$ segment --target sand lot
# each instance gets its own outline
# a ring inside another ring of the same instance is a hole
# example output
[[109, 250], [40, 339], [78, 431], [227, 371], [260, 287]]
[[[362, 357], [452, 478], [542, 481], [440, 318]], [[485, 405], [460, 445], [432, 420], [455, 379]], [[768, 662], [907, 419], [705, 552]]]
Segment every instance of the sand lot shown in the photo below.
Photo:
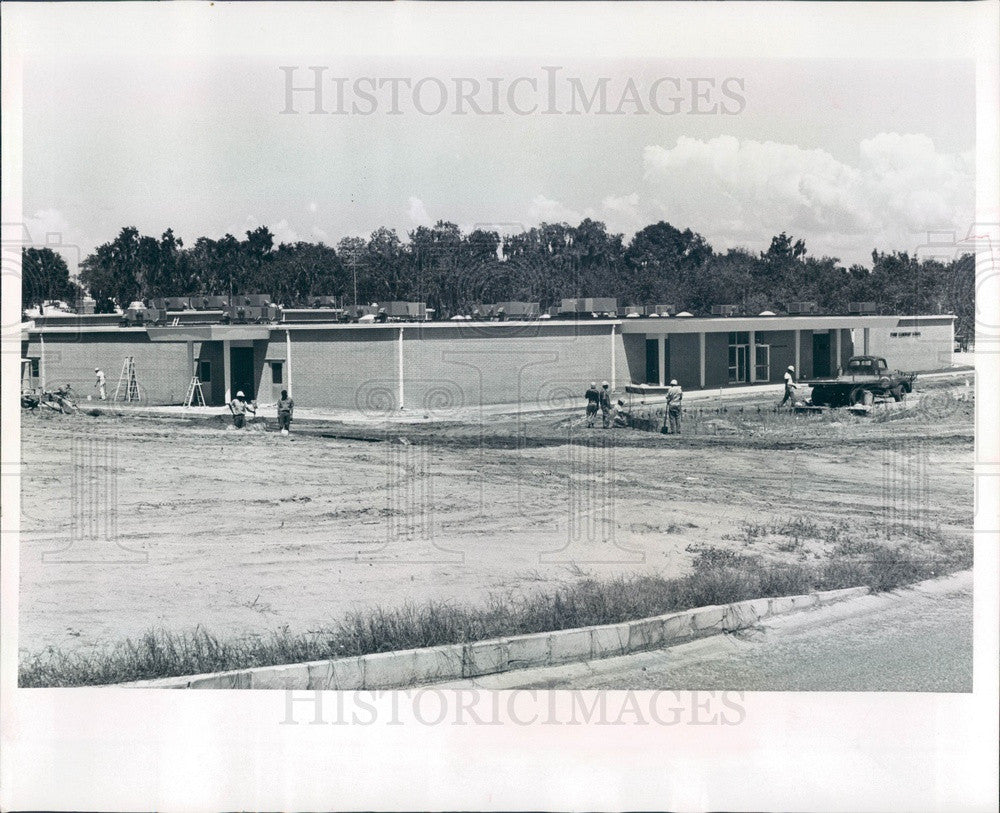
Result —
[[586, 578], [628, 573], [681, 574], [702, 546], [732, 547], [784, 561], [807, 561], [827, 555], [836, 533], [878, 534], [929, 549], [971, 533], [973, 508], [973, 404], [958, 381], [929, 382], [892, 421], [849, 416], [795, 417], [766, 412], [775, 399], [751, 394], [716, 414], [710, 405], [685, 417], [688, 434], [677, 438], [630, 430], [588, 430], [577, 413], [495, 417], [459, 423], [441, 419], [394, 425], [297, 421], [292, 437], [281, 437], [272, 426], [237, 433], [220, 418], [43, 414], [22, 416], [22, 534], [20, 552], [20, 646], [23, 651], [98, 646], [157, 627], [178, 631], [200, 625], [220, 634], [257, 634], [285, 626], [296, 633], [315, 630], [351, 611], [434, 599], [476, 604], [492, 593], [538, 590]]

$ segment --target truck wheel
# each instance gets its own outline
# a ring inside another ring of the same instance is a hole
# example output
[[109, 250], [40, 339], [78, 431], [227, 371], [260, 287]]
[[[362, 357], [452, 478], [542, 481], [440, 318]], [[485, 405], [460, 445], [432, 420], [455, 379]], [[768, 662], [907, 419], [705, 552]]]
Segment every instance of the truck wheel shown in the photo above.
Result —
[[814, 406], [830, 406], [828, 388], [821, 386], [815, 386], [812, 391], [810, 400]]
[[904, 400], [906, 393], [905, 389], [900, 385], [891, 389], [891, 394], [895, 402], [900, 402]]
[[873, 392], [862, 387], [855, 387], [850, 393], [849, 400], [850, 406], [861, 405], [870, 405], [874, 399]]

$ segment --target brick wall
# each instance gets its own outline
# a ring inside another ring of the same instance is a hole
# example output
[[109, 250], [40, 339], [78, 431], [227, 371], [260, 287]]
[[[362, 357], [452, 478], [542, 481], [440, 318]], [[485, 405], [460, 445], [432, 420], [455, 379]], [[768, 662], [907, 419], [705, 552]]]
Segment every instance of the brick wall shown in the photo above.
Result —
[[[522, 328], [504, 328], [473, 324], [442, 329], [405, 331], [404, 336], [405, 405], [409, 409], [441, 412], [456, 407], [483, 404], [518, 403], [529, 405], [578, 402], [590, 381], [610, 380], [612, 338], [610, 325], [553, 326], [531, 323]], [[614, 336], [619, 389], [629, 382], [629, 364], [621, 334]]]
[[[126, 356], [134, 356], [136, 376], [144, 402], [152, 404], [180, 404], [184, 399], [191, 374], [188, 368], [186, 343], [151, 342], [144, 330], [99, 333], [83, 331], [69, 334], [46, 334], [44, 342], [44, 360], [46, 388], [54, 389], [67, 383], [71, 384], [80, 399], [85, 401], [88, 394], [96, 397], [94, 367], [102, 369], [106, 375], [109, 400], [113, 397]], [[28, 344], [27, 357], [42, 357], [39, 334], [33, 333]]]
[[700, 351], [699, 334], [674, 334], [669, 336], [668, 342], [669, 354], [669, 363], [667, 371], [667, 383], [671, 378], [677, 379], [681, 387], [685, 389], [694, 389], [700, 387]]
[[706, 333], [706, 388], [720, 387], [728, 385], [728, 333]]
[[[376, 330], [292, 331], [291, 366], [292, 395], [299, 406], [374, 411], [397, 409], [397, 329], [385, 328]], [[276, 341], [284, 342], [284, 332], [274, 332], [266, 354], [277, 353]]]
[[[899, 326], [888, 328], [871, 328], [869, 336], [869, 354], [885, 357], [890, 368], [916, 372], [938, 369], [951, 366], [954, 346], [953, 323], [949, 320], [900, 320]], [[858, 329], [855, 333], [855, 341], [858, 348], [863, 347], [863, 333]]]

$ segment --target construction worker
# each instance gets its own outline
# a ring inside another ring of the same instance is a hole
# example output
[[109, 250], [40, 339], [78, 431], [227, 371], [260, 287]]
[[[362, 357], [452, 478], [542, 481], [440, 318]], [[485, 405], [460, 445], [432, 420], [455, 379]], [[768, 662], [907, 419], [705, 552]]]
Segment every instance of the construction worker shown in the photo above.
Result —
[[680, 434], [680, 422], [682, 409], [681, 404], [683, 397], [683, 392], [681, 387], [676, 379], [672, 379], [668, 388], [666, 399], [667, 408], [665, 416], [664, 425], [661, 431], [665, 434]]
[[292, 418], [294, 406], [294, 402], [288, 395], [287, 390], [282, 390], [280, 399], [277, 404], [278, 427], [282, 434], [287, 435], [290, 431], [290, 425]]
[[107, 396], [106, 387], [106, 377], [102, 369], [95, 368], [94, 372], [96, 377], [96, 381], [94, 386], [99, 392], [99, 400], [105, 401]]
[[596, 415], [600, 407], [600, 393], [595, 382], [591, 382], [589, 388], [585, 393], [585, 397], [587, 401], [586, 410], [586, 424], [588, 428], [593, 428], [595, 424]]
[[254, 406], [246, 401], [243, 391], [238, 391], [235, 398], [230, 402], [229, 406], [233, 415], [234, 427], [238, 429], [244, 428], [246, 424], [246, 413], [250, 412], [255, 414], [256, 410]]
[[609, 382], [603, 380], [601, 389], [599, 393], [599, 404], [601, 409], [603, 428], [606, 429], [610, 428], [611, 423], [612, 411], [611, 395]]
[[779, 408], [783, 406], [790, 401], [794, 407], [794, 393], [797, 388], [797, 384], [795, 381], [795, 369], [794, 365], [789, 365], [784, 375], [784, 396], [782, 400], [779, 404]]
[[628, 428], [631, 424], [631, 412], [627, 409], [623, 400], [619, 399], [614, 410], [613, 425], [614, 428]]

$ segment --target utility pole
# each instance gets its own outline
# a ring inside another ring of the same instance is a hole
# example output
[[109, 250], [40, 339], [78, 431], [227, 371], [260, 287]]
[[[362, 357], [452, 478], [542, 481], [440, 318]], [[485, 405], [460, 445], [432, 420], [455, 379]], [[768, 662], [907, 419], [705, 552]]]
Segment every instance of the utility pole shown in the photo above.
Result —
[[357, 306], [358, 302], [357, 297], [357, 284], [356, 261], [356, 255], [352, 255], [353, 288], [354, 308], [354, 314], [357, 315]]

